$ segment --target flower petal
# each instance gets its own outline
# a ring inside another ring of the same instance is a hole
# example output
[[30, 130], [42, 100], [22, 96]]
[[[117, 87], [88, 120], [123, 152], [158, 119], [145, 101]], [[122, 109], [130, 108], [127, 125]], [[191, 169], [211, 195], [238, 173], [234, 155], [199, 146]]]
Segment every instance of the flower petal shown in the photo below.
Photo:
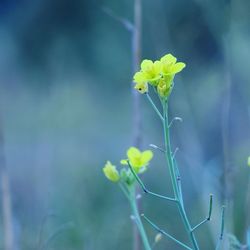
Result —
[[133, 80], [135, 83], [139, 83], [146, 82], [146, 80], [144, 74], [141, 72], [136, 72], [134, 75]]
[[175, 74], [181, 71], [185, 68], [186, 64], [182, 62], [179, 62], [177, 63], [171, 67], [171, 74]]
[[161, 58], [160, 61], [165, 64], [175, 64], [177, 60], [176, 57], [175, 57], [171, 54], [167, 54]]
[[137, 158], [141, 156], [141, 154], [140, 150], [135, 147], [130, 147], [127, 151], [127, 155], [129, 159], [130, 160], [134, 158]]
[[153, 64], [152, 60], [148, 60], [146, 59], [142, 61], [141, 66], [142, 71], [146, 71], [152, 67], [153, 65]]
[[162, 63], [161, 62], [157, 60], [157, 61], [154, 62], [154, 69], [157, 74], [159, 74], [161, 70], [162, 66]]
[[147, 150], [143, 152], [142, 153], [141, 160], [143, 166], [144, 164], [144, 166], [148, 164], [151, 159], [153, 158], [153, 154], [151, 150]]

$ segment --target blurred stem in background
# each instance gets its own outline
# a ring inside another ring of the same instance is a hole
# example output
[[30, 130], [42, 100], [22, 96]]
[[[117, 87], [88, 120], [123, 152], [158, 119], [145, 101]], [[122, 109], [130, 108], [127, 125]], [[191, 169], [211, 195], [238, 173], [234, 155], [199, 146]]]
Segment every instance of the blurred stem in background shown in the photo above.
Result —
[[4, 250], [13, 250], [14, 248], [14, 244], [12, 216], [11, 194], [10, 188], [9, 177], [6, 165], [5, 157], [4, 152], [4, 140], [2, 124], [1, 117], [1, 113], [0, 116], [0, 177], [1, 185], [2, 209], [3, 225], [4, 243]]
[[[213, 36], [220, 47], [222, 52], [223, 62], [223, 78], [224, 82], [223, 99], [222, 107], [221, 126], [222, 143], [223, 161], [223, 170], [220, 178], [221, 184], [221, 199], [223, 203], [227, 204], [227, 214], [231, 214], [227, 217], [233, 217], [233, 191], [232, 179], [235, 178], [236, 172], [232, 163], [232, 150], [230, 138], [230, 122], [232, 95], [234, 81], [232, 69], [233, 67], [232, 47], [233, 35], [233, 25], [237, 16], [237, 9], [235, 5], [237, 1], [233, 0], [221, 2], [221, 8], [215, 8], [209, 5], [209, 1], [195, 0], [199, 5], [203, 11], [204, 15], [207, 19], [210, 29], [213, 33]], [[219, 33], [217, 27], [221, 28], [216, 21], [209, 18], [215, 13], [216, 16], [224, 16], [224, 24], [220, 23], [220, 25], [226, 25], [222, 30], [226, 30], [224, 34]], [[233, 229], [233, 225], [228, 225], [233, 223], [231, 219], [227, 223], [228, 228]], [[222, 15], [222, 13], [226, 13], [226, 15]]]
[[232, 207], [233, 203], [232, 194], [233, 196], [233, 188], [231, 180], [235, 174], [235, 169], [233, 169], [231, 155], [232, 154], [230, 144], [230, 128], [229, 123], [230, 125], [231, 104], [233, 79], [232, 70], [232, 46], [231, 42], [232, 38], [232, 25], [234, 13], [233, 10], [233, 1], [231, 0], [228, 4], [228, 30], [224, 39], [221, 40], [223, 51], [224, 68], [223, 71], [225, 83], [224, 98], [222, 108], [221, 132], [222, 136], [223, 164], [223, 173], [221, 177], [222, 183], [222, 200], [228, 207]]
[[[114, 13], [108, 8], [104, 7], [103, 11], [115, 20], [121, 23], [124, 27], [126, 29], [131, 33], [132, 53], [132, 70], [134, 74], [139, 69], [141, 58], [141, 33], [142, 7], [141, 0], [134, 0], [134, 22], [132, 23], [125, 18], [118, 16]], [[132, 145], [140, 149], [142, 145], [142, 135], [141, 130], [142, 132], [141, 126], [142, 128], [141, 117], [140, 96], [138, 92], [134, 90], [133, 83], [131, 87], [133, 107], [132, 122], [133, 120], [132, 135]], [[136, 250], [141, 250], [141, 242], [140, 233], [135, 225], [133, 229], [134, 244], [133, 249]], [[141, 207], [139, 198], [135, 202], [139, 211]], [[139, 192], [136, 188], [135, 192], [137, 193]]]
[[[132, 47], [133, 72], [134, 74], [137, 70], [138, 71], [141, 59], [141, 33], [142, 7], [141, 0], [134, 0], [134, 23], [132, 31]], [[142, 124], [141, 123], [140, 100], [140, 96], [138, 92], [134, 90], [133, 83], [131, 87], [133, 99], [133, 145], [138, 148], [141, 148], [142, 140], [141, 128]], [[141, 242], [140, 233], [137, 228], [134, 224], [133, 235], [134, 233], [134, 250], [140, 250], [141, 248]], [[136, 209], [140, 210], [141, 208], [141, 199], [136, 199], [135, 202], [134, 206], [136, 206]], [[135, 195], [136, 197], [138, 192], [139, 192], [137, 188], [135, 190]]]

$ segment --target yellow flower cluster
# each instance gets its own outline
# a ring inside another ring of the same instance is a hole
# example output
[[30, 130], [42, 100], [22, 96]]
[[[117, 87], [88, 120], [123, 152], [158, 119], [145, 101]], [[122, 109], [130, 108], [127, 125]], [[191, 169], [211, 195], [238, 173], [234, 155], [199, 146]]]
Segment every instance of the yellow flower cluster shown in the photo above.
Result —
[[171, 54], [167, 54], [160, 59], [154, 62], [151, 60], [143, 60], [141, 64], [141, 70], [135, 73], [133, 80], [136, 84], [134, 88], [143, 94], [148, 92], [148, 84], [149, 84], [156, 88], [159, 95], [163, 98], [167, 98], [171, 92], [172, 84], [175, 74], [180, 73], [186, 65], [182, 62], [177, 62], [177, 59]]
[[[128, 162], [135, 171], [137, 173], [141, 173], [145, 171], [147, 166], [153, 157], [153, 154], [151, 150], [146, 150], [141, 152], [138, 148], [134, 147], [130, 147], [127, 151], [127, 155], [128, 159], [121, 160], [120, 164], [124, 165], [128, 165]], [[116, 166], [112, 165], [110, 161], [107, 161], [107, 162], [103, 169], [104, 174], [110, 181], [114, 182], [118, 182], [122, 176], [125, 179], [130, 179], [131, 175], [130, 174], [130, 170], [126, 171], [128, 170], [122, 169], [119, 174], [116, 168]]]

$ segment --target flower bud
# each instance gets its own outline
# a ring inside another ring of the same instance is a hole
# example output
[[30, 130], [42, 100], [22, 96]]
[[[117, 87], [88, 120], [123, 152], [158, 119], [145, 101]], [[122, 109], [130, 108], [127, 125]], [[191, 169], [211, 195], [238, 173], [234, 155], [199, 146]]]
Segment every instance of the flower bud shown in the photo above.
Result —
[[162, 235], [163, 234], [160, 233], [156, 234], [155, 239], [155, 243], [157, 243], [162, 239]]
[[107, 162], [104, 167], [103, 170], [104, 174], [110, 181], [114, 182], [118, 182], [120, 178], [119, 174], [116, 168], [116, 166], [112, 165], [110, 161], [107, 161]]

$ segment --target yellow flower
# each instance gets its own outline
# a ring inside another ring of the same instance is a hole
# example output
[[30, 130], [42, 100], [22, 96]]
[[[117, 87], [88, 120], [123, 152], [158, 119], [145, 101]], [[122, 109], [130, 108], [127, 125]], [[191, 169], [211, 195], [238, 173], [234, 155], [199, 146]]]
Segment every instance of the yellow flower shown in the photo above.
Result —
[[131, 147], [127, 150], [127, 154], [128, 160], [121, 160], [121, 164], [126, 165], [128, 165], [127, 161], [129, 161], [130, 164], [137, 173], [141, 170], [148, 165], [153, 156], [153, 154], [151, 150], [147, 150], [142, 152], [137, 148], [135, 147]]
[[167, 54], [159, 60], [154, 61], [146, 59], [142, 61], [140, 71], [135, 73], [133, 80], [136, 84], [134, 88], [142, 94], [148, 92], [148, 83], [153, 86], [156, 87], [159, 95], [164, 98], [168, 97], [171, 92], [174, 76], [185, 68], [185, 63], [181, 62], [177, 62], [177, 59], [171, 54]]
[[143, 60], [141, 64], [141, 72], [145, 80], [151, 84], [151, 85], [156, 86], [157, 84], [157, 80], [159, 80], [161, 76], [161, 71], [162, 65], [160, 61], [156, 61], [154, 62], [150, 60]]
[[172, 54], [168, 54], [164, 56], [160, 59], [160, 61], [162, 65], [162, 74], [165, 75], [176, 75], [174, 74], [178, 73], [183, 70], [184, 67], [185, 69], [185, 63], [181, 62], [177, 62], [176, 56], [175, 58]]
[[120, 178], [119, 174], [116, 168], [116, 166], [112, 165], [110, 161], [107, 161], [107, 162], [104, 167], [103, 170], [104, 174], [110, 181], [114, 182], [118, 182]]

